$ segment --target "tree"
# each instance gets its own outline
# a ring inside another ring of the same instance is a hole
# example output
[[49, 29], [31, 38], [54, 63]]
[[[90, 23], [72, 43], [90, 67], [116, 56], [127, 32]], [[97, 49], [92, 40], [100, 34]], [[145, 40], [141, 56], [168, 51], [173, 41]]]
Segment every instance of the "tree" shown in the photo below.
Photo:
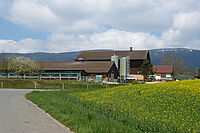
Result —
[[0, 67], [0, 71], [6, 73], [6, 78], [8, 75], [8, 71], [9, 73], [8, 66], [8, 57], [6, 57], [4, 52], [2, 52], [1, 57]]
[[186, 66], [184, 66], [184, 60], [180, 58], [182, 57], [175, 55], [167, 55], [163, 57], [162, 56], [161, 61], [162, 65], [173, 65], [174, 70], [174, 74], [175, 76], [182, 75], [188, 75], [192, 76], [196, 74], [196, 69], [194, 68], [190, 68]]
[[161, 63], [164, 65], [173, 65], [179, 67], [183, 67], [184, 66], [183, 62], [184, 62], [183, 58], [182, 60], [181, 57], [176, 55], [166, 55], [161, 58]]
[[185, 67], [183, 63], [184, 61], [185, 60], [181, 59], [181, 57], [176, 55], [167, 55], [161, 58], [161, 64], [164, 65], [173, 65], [174, 70], [174, 74], [177, 75], [183, 74], [185, 70]]
[[197, 78], [200, 78], [200, 67], [198, 70]]
[[42, 68], [42, 64], [40, 63], [38, 63], [39, 67], [39, 69], [35, 72], [37, 73], [39, 77], [37, 78], [41, 79], [41, 74], [44, 72]]
[[29, 59], [30, 58], [26, 58], [21, 56], [19, 57], [9, 57], [8, 60], [8, 70], [12, 72], [14, 72], [20, 75], [21, 75], [22, 78], [24, 78], [24, 75], [27, 73], [35, 73], [33, 72], [37, 73], [40, 69], [40, 64], [34, 61]]
[[144, 61], [140, 68], [140, 74], [142, 74], [143, 75], [145, 80], [150, 76], [148, 75], [153, 75], [154, 74], [153, 67], [153, 66], [149, 60], [145, 60], [147, 61]]

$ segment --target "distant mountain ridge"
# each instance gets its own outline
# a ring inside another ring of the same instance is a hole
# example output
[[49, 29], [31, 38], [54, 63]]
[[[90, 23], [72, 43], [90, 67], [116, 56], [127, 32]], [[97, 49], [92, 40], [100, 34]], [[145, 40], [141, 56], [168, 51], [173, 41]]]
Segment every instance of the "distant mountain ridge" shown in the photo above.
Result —
[[152, 62], [152, 64], [157, 65], [161, 64], [161, 59], [163, 56], [170, 55], [177, 55], [181, 57], [183, 60], [184, 58], [184, 65], [189, 67], [196, 68], [200, 68], [200, 50], [195, 49], [179, 48], [165, 48], [161, 49], [156, 49], [150, 50], [150, 55]]
[[[149, 50], [150, 52], [150, 57], [153, 65], [157, 65], [161, 64], [161, 58], [166, 55], [177, 55], [184, 59], [184, 65], [195, 68], [200, 68], [200, 50], [193, 49], [179, 48], [165, 48], [161, 49], [155, 49]], [[24, 54], [22, 53], [5, 53], [6, 56], [22, 56], [38, 61], [74, 61], [74, 58], [79, 55], [82, 51], [76, 51], [78, 52], [73, 52], [55, 53], [47, 53], [43, 52], [29, 53]], [[1, 53], [0, 56], [2, 55]], [[97, 51], [99, 51], [98, 49]]]
[[[25, 54], [21, 53], [5, 53], [6, 56], [22, 56], [38, 61], [73, 61], [76, 56], [82, 52], [80, 51], [76, 52], [72, 52], [58, 53], [48, 53], [44, 52], [28, 53]], [[0, 56], [2, 55], [1, 53]]]

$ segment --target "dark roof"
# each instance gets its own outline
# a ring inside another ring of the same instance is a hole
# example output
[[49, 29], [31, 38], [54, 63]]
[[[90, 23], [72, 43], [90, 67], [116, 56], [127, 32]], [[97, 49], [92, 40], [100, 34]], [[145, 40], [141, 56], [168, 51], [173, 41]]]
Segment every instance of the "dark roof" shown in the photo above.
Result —
[[87, 73], [107, 73], [111, 68], [114, 64], [114, 62], [105, 61], [103, 62], [41, 62], [40, 61], [42, 70], [72, 70], [70, 71], [78, 70], [82, 70], [86, 72]]
[[82, 59], [87, 61], [90, 60], [109, 60], [112, 58], [110, 57], [114, 55], [114, 54], [119, 56], [120, 57], [130, 56], [130, 59], [143, 59], [147, 58], [148, 52], [148, 50], [135, 50], [133, 51], [85, 51], [79, 54], [75, 59], [76, 60]]
[[173, 66], [171, 65], [157, 65], [153, 66], [153, 71], [155, 71], [157, 73], [166, 73], [170, 74], [173, 73]]

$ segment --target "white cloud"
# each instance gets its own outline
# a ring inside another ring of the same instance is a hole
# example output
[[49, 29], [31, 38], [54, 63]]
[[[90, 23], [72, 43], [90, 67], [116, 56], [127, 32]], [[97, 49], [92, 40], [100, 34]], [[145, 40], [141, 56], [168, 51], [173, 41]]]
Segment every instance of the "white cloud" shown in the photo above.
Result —
[[[131, 45], [136, 49], [148, 49], [166, 47], [191, 47], [200, 49], [199, 42], [200, 44], [200, 1], [198, 0], [139, 0], [58, 0], [60, 1], [52, 0], [14, 0], [14, 1], [11, 7], [7, 6], [9, 10], [9, 14], [6, 18], [15, 23], [33, 28], [38, 30], [51, 32], [51, 34], [45, 41], [30, 39], [24, 39], [21, 41], [16, 42], [11, 40], [0, 40], [0, 46], [8, 51], [23, 52], [43, 51], [44, 50], [52, 52], [60, 52], [91, 49], [128, 49]], [[150, 34], [155, 33], [161, 33], [161, 37]], [[5, 3], [4, 1], [0, 0], [0, 4]], [[8, 47], [3, 45], [8, 43]]]
[[14, 44], [16, 44], [16, 42], [12, 40], [0, 40], [0, 47], [1, 51], [0, 52], [12, 52], [12, 49], [16, 49]]
[[112, 30], [107, 31], [102, 33], [97, 33], [90, 35], [74, 35], [60, 34], [56, 34], [50, 35], [52, 36], [48, 38], [48, 42], [49, 50], [52, 51], [56, 52], [73, 51], [81, 50], [104, 49], [108, 49], [125, 50], [130, 49], [128, 48], [133, 45], [134, 49], [150, 49], [155, 47], [159, 47], [160, 48], [164, 46], [163, 42], [156, 37], [147, 33], [136, 33], [121, 31], [112, 29]]
[[186, 12], [188, 13], [181, 12], [175, 15], [174, 18], [174, 22], [172, 27], [167, 31], [163, 32], [162, 36], [161, 38], [169, 45], [167, 46], [181, 47], [185, 47], [200, 48], [200, 27], [199, 29], [200, 23], [200, 11], [194, 11], [192, 12]]
[[98, 48], [102, 48], [117, 49], [127, 49], [131, 46], [132, 46], [136, 49], [149, 49], [153, 47], [163, 47], [163, 43], [155, 36], [151, 35], [147, 33], [141, 33], [143, 32], [135, 33], [122, 31], [113, 29], [103, 33], [99, 34], [94, 34], [94, 35], [90, 37], [91, 43], [94, 44]]
[[185, 11], [196, 10], [200, 9], [200, 1], [198, 0], [147, 0], [118, 0], [113, 2], [112, 7], [108, 13], [107, 17], [108, 19], [109, 20], [105, 22], [111, 23], [114, 27], [119, 28], [123, 30], [134, 31], [147, 32], [151, 32], [167, 30], [173, 23], [173, 15], [180, 11], [184, 12]]
[[177, 14], [177, 15], [174, 16], [174, 26], [173, 24], [174, 28], [175, 28], [179, 30], [183, 30], [189, 32], [200, 32], [200, 27], [199, 29], [200, 23], [200, 11], [192, 11], [194, 12], [182, 13], [182, 12]]
[[178, 12], [183, 11], [196, 10], [200, 8], [200, 0], [168, 0], [170, 1], [162, 0], [102, 0], [61, 0], [57, 1], [53, 0], [15, 0], [10, 10], [10, 14], [9, 19], [14, 22], [19, 24], [23, 24], [30, 27], [42, 30], [54, 32], [75, 33], [94, 33], [97, 31], [102, 31], [102, 25], [109, 25], [117, 29], [136, 32], [161, 32], [169, 28], [173, 23], [173, 15]]
[[50, 29], [55, 28], [56, 26], [59, 22], [59, 18], [55, 15], [53, 13], [48, 7], [39, 3], [39, 1], [35, 0], [15, 0], [11, 8], [10, 9], [10, 14], [9, 19], [14, 23], [26, 25], [32, 28], [47, 30]]
[[0, 0], [0, 16], [2, 17], [6, 17], [8, 14], [8, 10], [12, 4], [13, 0]]
[[17, 42], [12, 40], [0, 40], [0, 49], [3, 51], [0, 51], [1, 52], [17, 53], [28, 53], [37, 52], [37, 51], [42, 49], [44, 48], [42, 44], [43, 42], [40, 40], [36, 40], [29, 38], [28, 38]]
[[87, 8], [87, 3], [89, 2], [78, 2], [78, 0], [72, 1], [66, 1], [62, 0], [57, 2], [52, 0], [47, 0], [43, 1], [37, 0], [15, 0], [15, 1], [10, 9], [10, 14], [8, 17], [8, 19], [15, 23], [20, 24], [22, 24], [35, 29], [40, 30], [51, 32], [57, 32], [74, 33], [78, 32], [80, 33], [93, 31], [98, 30], [99, 26], [92, 21], [92, 17], [96, 15], [96, 11], [95, 7], [90, 6], [94, 9]]
[[134, 33], [116, 30], [113, 29], [102, 33], [97, 33], [90, 35], [76, 35], [60, 34], [62, 33], [57, 34], [53, 34], [45, 41], [37, 40], [28, 38], [17, 42], [16, 41], [8, 40], [0, 40], [0, 49], [1, 49], [5, 52], [16, 52], [25, 53], [42, 51], [53, 52], [59, 52], [74, 51], [83, 50], [104, 49], [108, 49], [125, 50], [130, 49], [128, 48], [133, 45], [134, 49], [150, 49], [154, 47], [158, 47], [160, 48], [164, 46], [163, 42], [156, 37], [147, 33]]

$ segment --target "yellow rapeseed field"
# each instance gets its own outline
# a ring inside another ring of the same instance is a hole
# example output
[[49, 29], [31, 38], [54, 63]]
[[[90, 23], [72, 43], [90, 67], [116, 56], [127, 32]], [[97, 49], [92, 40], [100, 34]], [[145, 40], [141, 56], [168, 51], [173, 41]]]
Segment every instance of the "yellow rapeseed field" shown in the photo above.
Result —
[[93, 91], [72, 93], [71, 96], [78, 98], [81, 104], [97, 112], [102, 113], [102, 115], [110, 116], [113, 119], [126, 125], [131, 127], [138, 128], [145, 132], [200, 132], [200, 80], [190, 80], [186, 81], [180, 81], [152, 84], [130, 85], [106, 89], [97, 90]]

